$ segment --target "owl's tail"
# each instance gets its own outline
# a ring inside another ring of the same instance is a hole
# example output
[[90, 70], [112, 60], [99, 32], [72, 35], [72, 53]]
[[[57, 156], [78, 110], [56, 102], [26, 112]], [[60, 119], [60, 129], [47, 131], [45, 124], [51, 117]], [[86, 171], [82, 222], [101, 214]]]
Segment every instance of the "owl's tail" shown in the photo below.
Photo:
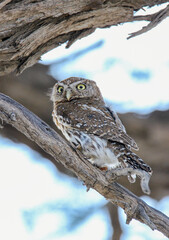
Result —
[[124, 144], [118, 143], [113, 143], [113, 146], [114, 152], [119, 161], [120, 163], [121, 161], [122, 166], [127, 167], [132, 167], [134, 169], [138, 169], [143, 170], [150, 174], [152, 174], [152, 170], [150, 166], [145, 163], [140, 157], [126, 147], [125, 146]]
[[135, 182], [136, 175], [140, 177], [141, 181], [141, 187], [144, 193], [150, 194], [150, 190], [148, 185], [149, 183], [150, 178], [152, 174], [152, 170], [150, 166], [145, 163], [140, 157], [127, 148], [126, 148], [124, 144], [118, 143], [112, 143], [113, 145], [113, 149], [116, 156], [124, 169], [125, 167], [127, 171], [127, 175], [130, 182]]

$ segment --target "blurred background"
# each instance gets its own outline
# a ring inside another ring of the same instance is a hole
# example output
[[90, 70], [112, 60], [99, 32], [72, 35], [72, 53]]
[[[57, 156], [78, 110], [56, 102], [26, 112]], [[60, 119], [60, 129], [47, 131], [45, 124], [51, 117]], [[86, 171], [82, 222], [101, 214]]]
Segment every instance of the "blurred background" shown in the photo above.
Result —
[[[153, 175], [150, 182], [151, 196], [144, 196], [140, 188], [139, 181], [132, 185], [124, 178], [119, 180], [119, 182], [152, 206], [169, 216], [169, 45], [169, 33], [165, 30], [169, 29], [169, 18], [168, 18], [151, 31], [127, 41], [128, 34], [138, 30], [148, 22], [128, 23], [106, 29], [98, 29], [91, 35], [73, 44], [69, 49], [65, 49], [65, 44], [53, 50], [42, 56], [41, 61], [18, 76], [12, 74], [0, 78], [0, 91], [22, 104], [36, 114], [57, 131], [52, 121], [52, 104], [49, 99], [48, 94], [49, 90], [56, 82], [72, 76], [88, 78], [96, 81], [105, 99], [118, 113], [129, 134], [135, 139], [140, 148], [138, 155], [153, 168]], [[137, 240], [163, 240], [168, 239], [161, 234], [134, 220], [129, 225], [125, 225], [126, 218], [122, 210], [115, 207], [94, 190], [86, 192], [86, 188], [71, 172], [55, 161], [32, 142], [19, 132], [10, 126], [4, 124], [4, 128], [0, 129], [0, 235], [0, 239], [6, 240], [10, 239], [25, 240], [76, 240], [80, 239], [109, 240], [133, 240], [137, 238]], [[139, 12], [136, 14], [146, 14], [156, 12], [167, 5], [166, 4]]]

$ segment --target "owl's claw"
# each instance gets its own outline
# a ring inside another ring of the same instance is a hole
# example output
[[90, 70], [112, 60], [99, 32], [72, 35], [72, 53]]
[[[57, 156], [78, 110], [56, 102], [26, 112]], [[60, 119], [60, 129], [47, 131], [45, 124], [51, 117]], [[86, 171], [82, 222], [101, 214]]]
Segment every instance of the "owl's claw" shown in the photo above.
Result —
[[111, 172], [118, 176], [125, 176], [132, 172], [133, 168], [119, 168], [111, 170]]
[[140, 177], [141, 181], [140, 179], [140, 185], [142, 189], [143, 192], [147, 194], [150, 194], [151, 192], [149, 186], [149, 181], [151, 176], [152, 175], [148, 173], [148, 172], [137, 169], [135, 169], [134, 168], [133, 173]]
[[143, 170], [136, 169], [130, 168], [118, 168], [110, 171], [109, 170], [107, 174], [106, 172], [106, 178], [107, 176], [108, 180], [112, 180], [114, 181], [117, 177], [124, 176], [128, 176], [129, 183], [130, 182], [132, 183], [135, 182], [136, 175], [137, 176], [141, 179], [140, 181], [140, 185], [143, 192], [147, 194], [150, 194], [149, 182], [151, 175], [145, 171]]

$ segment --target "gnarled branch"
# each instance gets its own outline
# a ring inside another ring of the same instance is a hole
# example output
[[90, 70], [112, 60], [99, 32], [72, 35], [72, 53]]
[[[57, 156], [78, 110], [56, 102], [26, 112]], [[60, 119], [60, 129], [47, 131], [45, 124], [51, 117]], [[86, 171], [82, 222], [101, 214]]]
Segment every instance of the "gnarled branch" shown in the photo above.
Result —
[[[82, 38], [94, 32], [96, 28], [103, 28], [108, 27], [122, 23], [138, 20], [138, 17], [134, 18], [134, 12], [144, 7], [151, 6], [168, 2], [167, 0], [134, 0], [117, 0], [113, 1], [109, 0], [84, 0], [86, 1], [70, 0], [65, 1], [59, 0], [55, 1], [51, 0], [40, 0], [36, 1], [32, 0], [2, 0], [0, 4], [0, 71], [0, 75], [4, 75], [13, 71], [16, 70], [17, 73], [21, 73], [25, 69], [36, 63], [40, 58], [42, 54], [66, 42], [68, 47], [78, 39]], [[159, 13], [155, 20], [156, 24], [169, 15], [163, 12], [161, 17]]]
[[165, 19], [169, 16], [169, 4], [167, 7], [162, 10], [160, 10], [159, 12], [149, 15], [142, 16], [144, 15], [142, 15], [133, 17], [135, 18], [133, 19], [137, 21], [141, 21], [145, 20], [150, 22], [149, 24], [138, 31], [133, 33], [129, 34], [130, 36], [127, 38], [129, 39], [133, 37], [137, 36], [141, 34], [151, 30], [151, 29], [155, 27]]
[[78, 156], [65, 140], [60, 136], [44, 122], [39, 118], [27, 109], [20, 104], [3, 94], [0, 94], [0, 114], [1, 126], [4, 122], [11, 125], [27, 136], [30, 139], [35, 142], [45, 151], [53, 157], [56, 161], [60, 161], [64, 166], [74, 172], [77, 176], [80, 179], [86, 184], [87, 188], [92, 188], [94, 189], [104, 196], [104, 197], [117, 206], [123, 208], [127, 216], [127, 223], [129, 223], [133, 218], [147, 225], [153, 230], [157, 229], [158, 231], [162, 232], [165, 236], [169, 237], [169, 218], [162, 213], [151, 207], [128, 190], [114, 181], [112, 183], [112, 179], [95, 167], [88, 162]]

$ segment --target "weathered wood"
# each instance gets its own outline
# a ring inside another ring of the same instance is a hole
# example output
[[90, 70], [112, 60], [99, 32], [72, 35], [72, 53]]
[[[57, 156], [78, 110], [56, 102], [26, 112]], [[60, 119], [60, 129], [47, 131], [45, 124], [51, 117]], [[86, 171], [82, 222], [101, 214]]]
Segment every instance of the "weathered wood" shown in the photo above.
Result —
[[127, 38], [129, 39], [133, 37], [137, 36], [146, 32], [150, 30], [155, 27], [160, 23], [166, 18], [169, 16], [169, 4], [167, 7], [154, 14], [145, 16], [135, 16], [134, 19], [138, 21], [146, 20], [151, 22], [146, 26], [144, 27], [140, 30], [136, 32], [129, 34], [130, 36]]
[[3, 94], [0, 94], [0, 115], [1, 125], [5, 123], [10, 124], [24, 134], [30, 139], [35, 142], [45, 151], [52, 156], [53, 156], [56, 161], [60, 161], [66, 168], [68, 168], [76, 174], [78, 178], [82, 180], [86, 184], [87, 188], [93, 188], [101, 194], [107, 199], [114, 204], [123, 208], [127, 216], [127, 224], [133, 219], [139, 220], [147, 225], [153, 230], [157, 229], [158, 231], [162, 232], [165, 236], [169, 237], [169, 218], [162, 213], [151, 207], [144, 202], [135, 195], [111, 179], [109, 175], [105, 174], [97, 168], [92, 165], [88, 162], [78, 156], [67, 143], [66, 141], [62, 139], [59, 135], [44, 122], [39, 118], [27, 109], [20, 104]]
[[[161, 4], [169, 1], [151, 0], [148, 1], [140, 0], [135, 1], [131, 0], [118, 0], [114, 1], [96, 0], [95, 1], [91, 0], [80, 1], [76, 0], [69, 0], [65, 1], [61, 0], [40, 0], [36, 1], [32, 0], [13, 1], [9, 0], [3, 0], [0, 4], [0, 75], [4, 75], [15, 70], [20, 73], [25, 69], [37, 62], [42, 54], [63, 43], [67, 42], [67, 47], [77, 40], [90, 34], [97, 28], [109, 27], [121, 23], [139, 20], [134, 18], [134, 11], [138, 10], [146, 6], [153, 6], [157, 4]], [[147, 20], [145, 15], [145, 19], [142, 15], [142, 20]], [[156, 20], [162, 21], [160, 20], [156, 15]]]

